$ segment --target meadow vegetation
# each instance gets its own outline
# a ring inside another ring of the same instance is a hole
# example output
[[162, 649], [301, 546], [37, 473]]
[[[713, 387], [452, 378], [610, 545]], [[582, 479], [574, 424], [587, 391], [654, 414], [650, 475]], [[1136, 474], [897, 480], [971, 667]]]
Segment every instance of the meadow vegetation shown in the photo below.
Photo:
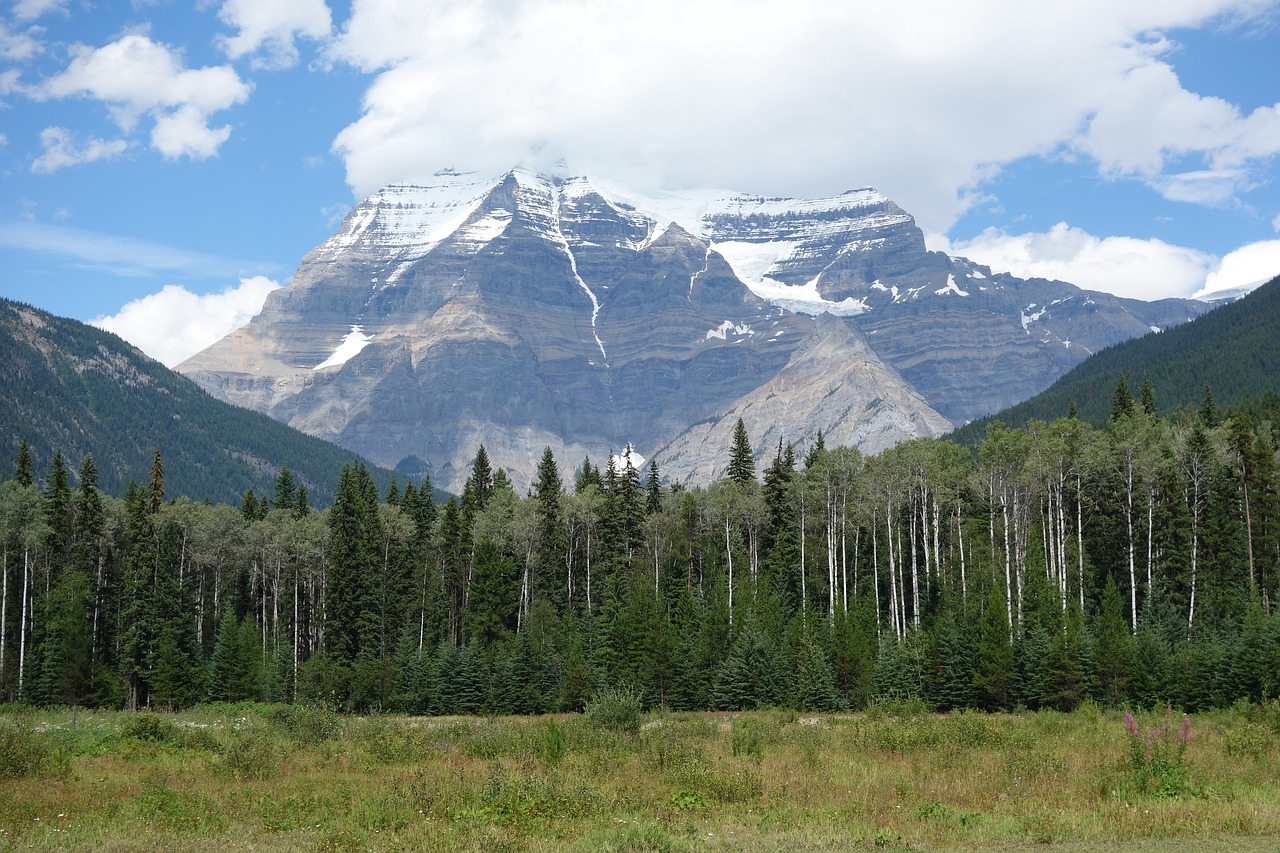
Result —
[[1280, 706], [1250, 703], [1188, 717], [1168, 710], [1122, 713], [1086, 703], [1074, 712], [933, 714], [913, 703], [874, 702], [861, 714], [804, 715], [793, 711], [640, 713], [637, 696], [615, 691], [595, 697], [585, 713], [535, 717], [345, 717], [317, 707], [244, 703], [201, 706], [175, 714], [10, 707], [0, 711], [0, 845], [26, 849], [177, 850], [614, 850], [1040, 849], [1265, 850], [1280, 844], [1280, 793], [1276, 789]]

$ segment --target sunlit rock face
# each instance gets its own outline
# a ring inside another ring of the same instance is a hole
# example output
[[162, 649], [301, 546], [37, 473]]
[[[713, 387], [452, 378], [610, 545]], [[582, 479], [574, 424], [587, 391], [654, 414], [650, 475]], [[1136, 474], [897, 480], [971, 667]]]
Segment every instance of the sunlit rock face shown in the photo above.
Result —
[[656, 193], [591, 179], [551, 177], [516, 170], [494, 179], [445, 171], [426, 184], [389, 186], [352, 208], [335, 235], [304, 257], [290, 285], [271, 293], [259, 316], [178, 367], [221, 399], [265, 413], [392, 467], [409, 455], [428, 462], [435, 485], [459, 491], [479, 443], [522, 489], [548, 446], [565, 469], [631, 445], [673, 481], [706, 482], [723, 470], [733, 426], [741, 416], [763, 457], [779, 440], [802, 445], [822, 429], [829, 444], [853, 444], [869, 452], [988, 413], [1038, 392], [1097, 348], [1195, 317], [1208, 307], [1188, 300], [1145, 303], [1082, 291], [1064, 282], [1024, 281], [927, 249], [912, 218], [878, 192], [866, 188], [823, 200], [770, 199], [729, 192]]

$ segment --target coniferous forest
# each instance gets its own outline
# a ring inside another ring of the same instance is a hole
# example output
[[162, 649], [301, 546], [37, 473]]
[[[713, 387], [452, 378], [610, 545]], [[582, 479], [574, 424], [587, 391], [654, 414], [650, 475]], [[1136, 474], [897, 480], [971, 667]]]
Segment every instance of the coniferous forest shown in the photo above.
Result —
[[636, 469], [629, 455], [564, 468], [548, 449], [525, 495], [478, 449], [461, 500], [433, 503], [430, 484], [395, 483], [382, 495], [359, 463], [337, 471], [333, 505], [317, 510], [285, 467], [271, 495], [246, 494], [239, 507], [167, 499], [163, 449], [157, 449], [149, 478], [115, 497], [100, 492], [92, 457], [34, 472], [25, 445], [0, 489], [3, 577], [0, 583], [0, 699], [27, 703], [165, 709], [219, 700], [309, 701], [351, 711], [517, 714], [579, 709], [602, 687], [639, 691], [648, 706], [677, 710], [788, 707], [804, 710], [858, 709], [877, 696], [919, 700], [936, 709], [1069, 709], [1086, 700], [1145, 707], [1167, 702], [1191, 712], [1280, 693], [1280, 617], [1272, 609], [1280, 573], [1280, 422], [1246, 408], [1219, 410], [1208, 391], [1201, 406], [1160, 417], [1149, 385], [1134, 393], [1120, 380], [1107, 424], [1096, 428], [1072, 416], [1015, 429], [992, 423], [975, 453], [948, 441], [917, 439], [870, 458], [849, 447], [769, 448], [762, 471], [740, 422], [722, 480], [705, 487], [668, 486], [655, 464]]

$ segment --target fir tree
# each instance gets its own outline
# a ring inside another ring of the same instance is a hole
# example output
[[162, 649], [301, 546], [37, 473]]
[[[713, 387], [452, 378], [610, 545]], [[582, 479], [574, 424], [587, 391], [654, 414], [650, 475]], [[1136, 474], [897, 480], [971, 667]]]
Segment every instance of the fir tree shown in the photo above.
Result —
[[1139, 398], [1141, 410], [1148, 416], [1154, 418], [1158, 416], [1158, 411], [1156, 403], [1154, 388], [1148, 376], [1144, 374], [1140, 389]]
[[284, 463], [276, 480], [274, 496], [271, 505], [272, 509], [289, 510], [296, 508], [298, 486], [295, 482], [293, 474], [288, 465]]
[[160, 447], [156, 446], [147, 489], [147, 502], [149, 511], [153, 513], [158, 512], [164, 501], [165, 495], [165, 488], [164, 467]]
[[977, 701], [980, 708], [991, 711], [1004, 710], [1009, 708], [1013, 676], [1014, 660], [1006, 603], [1000, 585], [993, 584], [988, 594], [980, 621], [975, 651], [975, 665], [973, 681]]
[[1128, 696], [1129, 686], [1133, 663], [1133, 641], [1124, 613], [1123, 599], [1112, 575], [1108, 574], [1102, 597], [1101, 607], [1096, 627], [1096, 651], [1097, 681], [1101, 699], [1114, 706], [1122, 704]]
[[1120, 374], [1118, 381], [1113, 393], [1112, 406], [1109, 421], [1115, 422], [1126, 416], [1132, 416], [1135, 411], [1135, 402], [1129, 389], [1124, 375]]
[[727, 474], [728, 479], [732, 482], [743, 485], [755, 482], [755, 468], [754, 457], [743, 420], [739, 418], [736, 424], [732, 444], [730, 450], [730, 458]]
[[14, 478], [20, 486], [29, 486], [33, 484], [33, 468], [31, 456], [27, 440], [24, 436], [21, 441], [16, 461]]
[[656, 461], [651, 459], [646, 482], [646, 514], [653, 515], [661, 512], [662, 507], [659, 471]]

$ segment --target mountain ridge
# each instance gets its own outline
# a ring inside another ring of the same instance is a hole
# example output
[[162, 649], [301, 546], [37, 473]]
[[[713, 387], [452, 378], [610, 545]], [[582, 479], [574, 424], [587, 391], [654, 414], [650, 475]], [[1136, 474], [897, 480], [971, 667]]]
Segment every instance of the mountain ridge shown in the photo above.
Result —
[[[252, 322], [178, 367], [214, 394], [355, 449], [388, 466], [411, 454], [431, 462], [439, 484], [457, 489], [478, 443], [520, 483], [527, 483], [545, 446], [569, 466], [585, 455], [600, 459], [628, 444], [656, 461], [693, 424], [722, 420], [763, 389], [820, 330], [819, 315], [833, 314], [868, 346], [832, 355], [831, 369], [849, 379], [827, 388], [844, 402], [834, 407], [798, 390], [789, 414], [798, 444], [822, 430], [834, 440], [852, 443], [867, 432], [857, 424], [822, 421], [878, 398], [899, 407], [897, 440], [946, 431], [952, 425], [1035, 393], [1098, 347], [1156, 325], [1182, 322], [1208, 308], [1188, 300], [1155, 307], [1054, 282], [1026, 282], [928, 249], [911, 216], [870, 187], [823, 199], [781, 199], [726, 192], [653, 193], [598, 179], [550, 177], [515, 169], [493, 180], [442, 172], [430, 186], [388, 186], [354, 207], [334, 235], [304, 257], [291, 285], [273, 292]], [[721, 453], [683, 447], [680, 480], [705, 480], [716, 470]], [[828, 382], [810, 369], [802, 373], [812, 385]]]

